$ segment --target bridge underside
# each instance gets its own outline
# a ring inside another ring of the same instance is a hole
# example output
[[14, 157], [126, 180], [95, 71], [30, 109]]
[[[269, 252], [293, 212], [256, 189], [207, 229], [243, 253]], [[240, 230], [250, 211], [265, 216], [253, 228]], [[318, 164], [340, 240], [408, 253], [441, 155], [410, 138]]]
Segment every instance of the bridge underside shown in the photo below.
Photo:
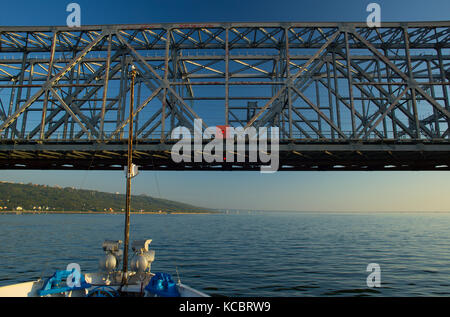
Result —
[[[334, 143], [325, 142], [299, 143], [292, 142], [279, 144], [279, 156], [278, 171], [306, 171], [310, 170], [333, 171], [346, 171], [401, 170], [405, 171], [428, 170], [450, 170], [450, 145], [446, 143], [438, 144], [405, 142], [400, 145], [396, 142]], [[0, 169], [30, 169], [79, 170], [123, 170], [127, 163], [127, 142], [118, 142], [109, 144], [81, 143], [75, 144], [4, 144], [0, 146]], [[246, 157], [244, 162], [238, 162], [238, 155], [233, 155], [233, 163], [227, 162], [225, 156], [223, 162], [194, 162], [194, 152], [184, 152], [185, 157], [190, 157], [190, 161], [184, 161], [176, 163], [172, 160], [170, 152], [173, 144], [169, 143], [164, 144], [156, 143], [137, 144], [133, 153], [133, 162], [138, 165], [140, 170], [189, 170], [222, 171], [239, 170], [243, 171], [260, 170], [261, 166], [265, 166], [275, 163], [271, 160], [262, 162], [258, 156], [257, 162], [249, 162], [248, 152], [244, 152]]]
[[170, 133], [180, 125], [193, 133], [195, 120], [201, 119], [205, 127], [223, 126], [261, 129], [277, 127], [280, 141], [279, 170], [448, 170], [450, 165], [450, 21], [428, 22], [382, 23], [380, 28], [370, 28], [364, 23], [312, 23], [308, 22], [161, 24], [83, 26], [79, 28], [59, 27], [0, 27], [0, 169], [121, 169], [125, 165], [131, 91], [130, 71], [135, 68], [133, 122], [136, 145], [133, 162], [148, 170], [258, 170], [262, 162], [223, 163], [187, 162], [175, 163], [170, 156], [171, 145], [177, 140]]

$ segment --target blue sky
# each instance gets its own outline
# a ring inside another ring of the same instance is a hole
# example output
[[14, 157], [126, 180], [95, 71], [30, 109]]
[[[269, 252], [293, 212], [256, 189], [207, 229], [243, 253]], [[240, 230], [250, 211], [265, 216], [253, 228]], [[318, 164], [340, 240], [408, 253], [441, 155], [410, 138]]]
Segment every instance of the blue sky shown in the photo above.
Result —
[[0, 13], [0, 23], [6, 25], [64, 25], [68, 14], [64, 11], [68, 3], [75, 2], [81, 5], [82, 13], [82, 24], [111, 24], [134, 23], [177, 22], [192, 22], [271, 21], [365, 21], [367, 16], [366, 9], [367, 5], [372, 2], [380, 3], [382, 10], [382, 17], [383, 21], [444, 20], [449, 19], [450, 1], [444, 0], [390, 0], [386, 1], [348, 0], [278, 0], [274, 1], [262, 0], [173, 0], [169, 1], [159, 0], [82, 0], [74, 1], [52, 0], [31, 1], [17, 0], [9, 2]]
[[[450, 196], [447, 191], [450, 186], [450, 172], [342, 172], [280, 172], [268, 175], [257, 172], [142, 172], [133, 182], [133, 192], [137, 194], [144, 193], [158, 197], [173, 199], [209, 207], [278, 210], [329, 211], [450, 211]], [[306, 1], [279, 0], [275, 1], [235, 0], [220, 1], [216, 0], [170, 1], [133, 0], [67, 1], [56, 0], [26, 1], [10, 1], [0, 12], [0, 24], [5, 25], [64, 25], [67, 17], [66, 7], [71, 1], [81, 5], [81, 23], [85, 25], [92, 24], [114, 24], [170, 22], [295, 21], [366, 21], [366, 7], [371, 2], [380, 3], [382, 10], [382, 21], [421, 21], [449, 19], [450, 0], [431, 0], [427, 1], [405, 0], [375, 1], [347, 0], [336, 1], [322, 0]], [[110, 171], [2, 171], [0, 173], [0, 180], [88, 188], [113, 192], [125, 192], [124, 172]]]

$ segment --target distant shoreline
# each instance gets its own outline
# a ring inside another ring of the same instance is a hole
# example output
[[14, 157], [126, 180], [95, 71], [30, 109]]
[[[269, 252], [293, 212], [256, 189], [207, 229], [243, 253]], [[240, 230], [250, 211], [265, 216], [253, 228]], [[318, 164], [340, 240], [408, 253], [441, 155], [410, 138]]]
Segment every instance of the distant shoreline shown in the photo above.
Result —
[[[124, 194], [103, 192], [95, 190], [79, 189], [67, 187], [63, 188], [56, 186], [39, 185], [30, 183], [26, 184], [8, 183], [0, 180], [0, 213], [5, 212], [31, 214], [35, 213], [68, 214], [120, 214], [124, 212], [126, 198]], [[142, 212], [146, 214], [163, 213], [186, 213], [190, 214], [205, 213], [214, 213], [217, 209], [201, 207], [166, 199], [152, 197], [147, 195], [131, 195], [132, 203], [131, 210], [136, 213]]]
[[[14, 215], [14, 214], [18, 215], [23, 214], [88, 214], [92, 215], [94, 214], [115, 215], [124, 215], [124, 212], [112, 212], [98, 211], [100, 212], [94, 211], [43, 211], [39, 212], [35, 211], [0, 211], [0, 215], [5, 214]], [[161, 215], [174, 214], [180, 215], [178, 214], [217, 214], [221, 212], [210, 212], [192, 211], [182, 212], [178, 211], [174, 212], [134, 212], [134, 211], [129, 214], [157, 214]]]

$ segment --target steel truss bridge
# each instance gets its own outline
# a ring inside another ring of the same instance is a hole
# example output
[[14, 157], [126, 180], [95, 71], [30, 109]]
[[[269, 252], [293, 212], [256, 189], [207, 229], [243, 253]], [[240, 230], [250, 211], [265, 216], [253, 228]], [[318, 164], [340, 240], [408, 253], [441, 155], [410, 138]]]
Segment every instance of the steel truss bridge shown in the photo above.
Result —
[[0, 169], [123, 169], [126, 159], [130, 98], [130, 71], [132, 66], [136, 68], [134, 119], [135, 144], [134, 160], [142, 169], [177, 170], [246, 170], [259, 169], [259, 162], [173, 163], [169, 151], [177, 140], [171, 139], [171, 131], [178, 126], [193, 128], [193, 119], [202, 119], [205, 127], [219, 125], [235, 127], [278, 127], [280, 132], [280, 170], [450, 170], [450, 112], [449, 95], [450, 73], [450, 21], [440, 22], [384, 23], [379, 28], [368, 28], [365, 23], [216, 23], [83, 26], [79, 28], [59, 27], [0, 27]]

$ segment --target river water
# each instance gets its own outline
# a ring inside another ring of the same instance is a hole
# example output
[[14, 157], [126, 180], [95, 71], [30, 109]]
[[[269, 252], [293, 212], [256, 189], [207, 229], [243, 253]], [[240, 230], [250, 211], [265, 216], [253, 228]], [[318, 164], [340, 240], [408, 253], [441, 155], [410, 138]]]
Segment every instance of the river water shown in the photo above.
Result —
[[[130, 240], [153, 239], [151, 246], [156, 252], [156, 259], [152, 266], [152, 272], [167, 272], [184, 283], [214, 296], [284, 297], [289, 296], [450, 296], [450, 214], [428, 213], [347, 213], [334, 214], [326, 213], [262, 212], [244, 213], [239, 214], [179, 215], [131, 215], [131, 227]], [[82, 272], [95, 271], [98, 267], [98, 259], [103, 253], [101, 246], [104, 239], [123, 240], [123, 223], [125, 218], [121, 215], [54, 214], [26, 215], [0, 215], [0, 286], [16, 283], [49, 276], [56, 270], [65, 269], [68, 264], [74, 262], [80, 264]], [[366, 270], [368, 263], [377, 263], [381, 270], [381, 288], [368, 288], [366, 281], [369, 274]]]

